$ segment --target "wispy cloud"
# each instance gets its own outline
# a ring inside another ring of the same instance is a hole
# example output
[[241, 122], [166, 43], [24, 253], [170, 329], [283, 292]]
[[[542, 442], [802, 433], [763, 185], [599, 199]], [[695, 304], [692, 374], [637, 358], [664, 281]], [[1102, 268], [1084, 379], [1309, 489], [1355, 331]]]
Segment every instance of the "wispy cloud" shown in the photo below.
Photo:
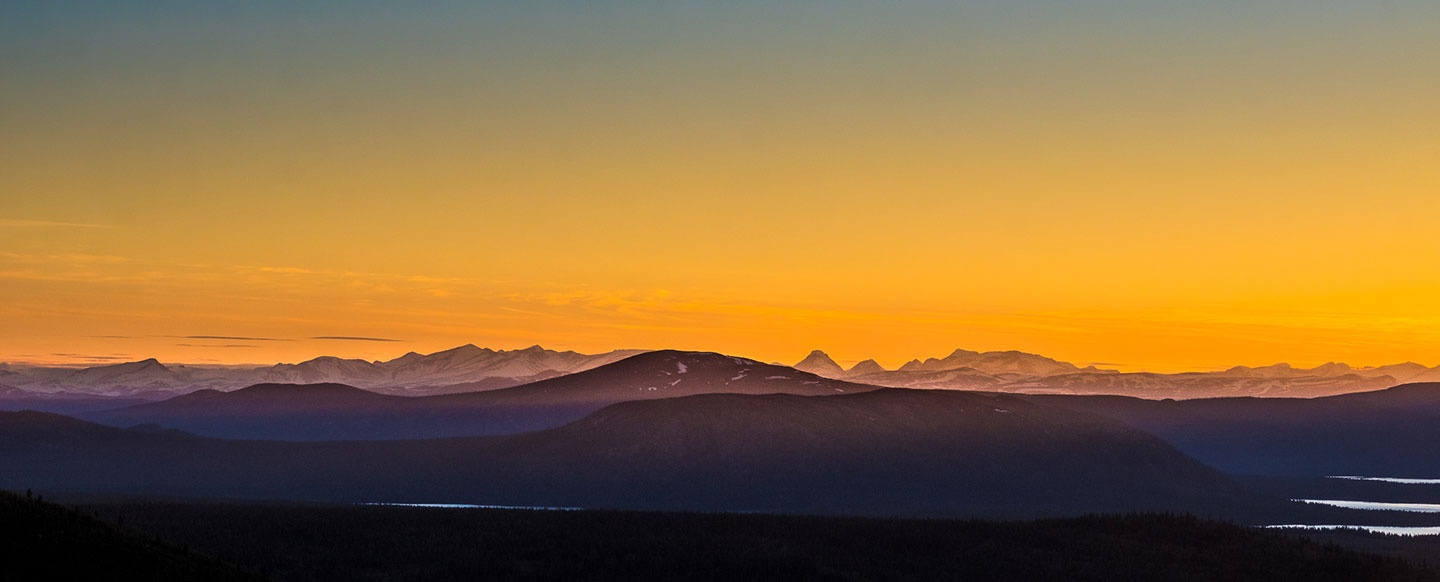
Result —
[[29, 254], [8, 252], [0, 252], [0, 260], [18, 263], [40, 265], [66, 264], [71, 265], [114, 264], [131, 262], [131, 258], [111, 255], [101, 255], [82, 253]]
[[73, 228], [114, 228], [110, 225], [56, 221], [13, 219], [6, 219], [0, 218], [0, 227], [50, 227]]
[[258, 348], [261, 346], [246, 344], [201, 344], [177, 343], [176, 346], [183, 347], [221, 348]]
[[319, 340], [330, 340], [353, 341], [384, 342], [407, 342], [408, 340], [381, 338], [343, 336], [315, 336], [308, 339]]
[[126, 355], [106, 356], [69, 353], [52, 353], [51, 356], [73, 359], [96, 361], [106, 361], [129, 360], [130, 356]]
[[272, 267], [260, 266], [253, 269], [261, 272], [272, 273], [299, 274], [313, 274], [316, 272], [308, 269], [289, 267]]
[[199, 335], [189, 335], [187, 336], [168, 336], [183, 339], [208, 340], [249, 341], [272, 342], [285, 342], [294, 341], [293, 339], [281, 338], [250, 337], [238, 336]]

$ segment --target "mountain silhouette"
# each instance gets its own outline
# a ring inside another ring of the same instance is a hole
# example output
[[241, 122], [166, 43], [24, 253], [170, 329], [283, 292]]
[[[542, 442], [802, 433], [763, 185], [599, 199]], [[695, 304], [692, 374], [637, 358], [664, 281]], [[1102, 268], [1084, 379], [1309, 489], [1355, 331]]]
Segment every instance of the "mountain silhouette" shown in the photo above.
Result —
[[93, 580], [150, 582], [160, 580], [193, 580], [262, 582], [266, 577], [242, 571], [234, 566], [161, 541], [156, 537], [101, 521], [92, 515], [41, 500], [5, 491], [0, 491], [0, 543], [5, 549], [5, 556], [0, 566], [0, 580]]
[[845, 372], [843, 368], [832, 359], [825, 352], [818, 350], [814, 350], [804, 359], [793, 366], [795, 369], [827, 377], [836, 378], [843, 376]]
[[873, 359], [867, 359], [856, 364], [846, 371], [846, 377], [851, 378], [860, 377], [869, 374], [883, 373], [887, 371], [882, 367]]
[[152, 424], [208, 436], [251, 439], [318, 440], [355, 439], [378, 440], [505, 434], [555, 427], [617, 402], [714, 393], [826, 395], [871, 390], [877, 387], [823, 378], [788, 368], [720, 354], [697, 352], [660, 351], [644, 353], [594, 369], [519, 386], [495, 390], [421, 397], [405, 397], [380, 394], [341, 384], [288, 385], [264, 384], [230, 392], [206, 390], [158, 402], [83, 414], [83, 418], [118, 427]]
[[1400, 477], [1432, 477], [1440, 474], [1440, 460], [1425, 443], [1440, 442], [1440, 383], [1414, 383], [1376, 391], [1315, 398], [1256, 398], [1248, 397], [1158, 401], [1116, 396], [1024, 396], [1035, 402], [1108, 416], [1157, 435], [1203, 462], [1233, 474], [1290, 476], [1365, 475]]
[[300, 442], [219, 440], [180, 433], [122, 430], [41, 412], [0, 413], [0, 486], [65, 488], [69, 490], [346, 501], [436, 501], [502, 505], [867, 514], [1022, 516], [1147, 509], [1216, 510], [1244, 501], [1237, 487], [1220, 473], [1197, 462], [1157, 438], [1113, 420], [997, 394], [887, 389], [825, 396], [714, 394], [619, 403], [554, 429], [507, 436], [376, 442]]

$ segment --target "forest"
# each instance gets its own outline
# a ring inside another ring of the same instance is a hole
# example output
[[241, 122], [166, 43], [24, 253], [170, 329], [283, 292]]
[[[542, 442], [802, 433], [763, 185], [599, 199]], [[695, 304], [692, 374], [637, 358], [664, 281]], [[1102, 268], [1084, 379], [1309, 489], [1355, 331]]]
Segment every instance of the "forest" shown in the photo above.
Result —
[[304, 582], [364, 580], [1011, 580], [1188, 580], [1403, 581], [1440, 580], [1440, 576], [1414, 558], [1367, 554], [1285, 533], [1173, 514], [1122, 514], [1030, 521], [1005, 521], [832, 517], [713, 513], [459, 509], [109, 497], [72, 498], [64, 506], [19, 494], [0, 494], [1, 542], [9, 551], [0, 580], [106, 579], [111, 580], [270, 580]]

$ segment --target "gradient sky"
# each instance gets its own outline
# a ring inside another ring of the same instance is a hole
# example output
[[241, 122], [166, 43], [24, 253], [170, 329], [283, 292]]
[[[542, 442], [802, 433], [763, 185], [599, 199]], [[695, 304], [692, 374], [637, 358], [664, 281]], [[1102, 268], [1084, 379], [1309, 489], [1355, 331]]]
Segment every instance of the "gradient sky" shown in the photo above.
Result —
[[292, 361], [324, 354], [381, 359], [470, 343], [498, 348], [691, 348], [791, 362], [820, 347], [846, 363], [873, 356], [887, 366], [956, 349], [1016, 349], [1132, 370], [1168, 371], [1269, 364], [1440, 362], [1440, 2], [1156, 1], [784, 2], [0, 2], [0, 361], [84, 363], [141, 359], [220, 363]]

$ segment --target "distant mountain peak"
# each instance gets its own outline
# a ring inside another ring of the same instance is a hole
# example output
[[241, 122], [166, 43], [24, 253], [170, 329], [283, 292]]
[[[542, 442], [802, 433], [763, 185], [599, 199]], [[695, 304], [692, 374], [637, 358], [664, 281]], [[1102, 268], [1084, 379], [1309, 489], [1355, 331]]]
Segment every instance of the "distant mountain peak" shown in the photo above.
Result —
[[855, 364], [846, 373], [851, 376], [856, 376], [868, 374], [885, 372], [886, 370], [873, 359], [868, 359]]
[[77, 374], [90, 375], [143, 372], [148, 373], [169, 373], [170, 369], [153, 357], [144, 360], [91, 367], [82, 369], [76, 372]]
[[1346, 363], [1328, 362], [1310, 370], [1319, 375], [1341, 375], [1351, 373], [1354, 369]]
[[1288, 363], [1277, 363], [1272, 365], [1259, 367], [1237, 366], [1225, 370], [1222, 375], [1234, 377], [1277, 378], [1295, 378], [1311, 376], [1318, 377], [1337, 377], [1354, 373], [1356, 370], [1347, 364], [1332, 361], [1309, 369], [1295, 367]]
[[804, 359], [793, 366], [795, 369], [816, 374], [821, 376], [832, 377], [838, 376], [844, 374], [844, 369], [824, 352], [820, 350], [814, 350]]
[[761, 362], [747, 358], [732, 356], [716, 352], [702, 351], [672, 350], [655, 350], [634, 355], [621, 361], [643, 362], [653, 359], [665, 359], [669, 360], [676, 359], [684, 361], [711, 362], [727, 366], [734, 365], [746, 366], [757, 365], [762, 365]]
[[443, 350], [432, 355], [451, 353], [469, 353], [486, 352], [491, 351], [487, 348], [481, 348], [472, 343], [468, 343], [448, 350]]
[[915, 360], [901, 367], [899, 371], [906, 372], [916, 372], [923, 371], [934, 372], [956, 370], [967, 368], [990, 374], [1018, 374], [1042, 376], [1073, 372], [1079, 369], [1076, 365], [1035, 354], [1015, 350], [980, 352], [961, 349], [957, 349], [944, 358], [928, 358], [922, 362]]
[[903, 364], [899, 369], [899, 371], [918, 371], [923, 369], [924, 363], [918, 359], [913, 359]]

